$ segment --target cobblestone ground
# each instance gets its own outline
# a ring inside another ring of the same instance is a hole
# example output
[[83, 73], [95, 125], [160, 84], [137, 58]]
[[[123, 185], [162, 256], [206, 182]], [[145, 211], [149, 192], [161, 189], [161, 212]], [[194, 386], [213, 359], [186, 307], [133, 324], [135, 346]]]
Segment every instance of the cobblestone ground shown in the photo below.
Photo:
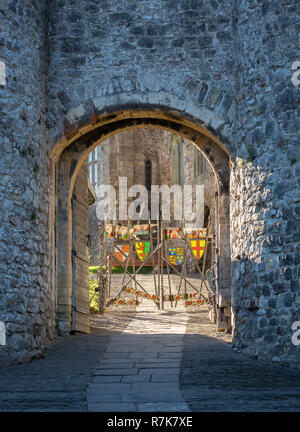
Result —
[[205, 308], [202, 308], [200, 313], [192, 313], [187, 324], [181, 367], [181, 390], [186, 401], [192, 411], [300, 411], [300, 371], [277, 365], [253, 359], [233, 351], [229, 335], [217, 333], [213, 324], [207, 321]]
[[119, 312], [114, 314], [109, 313], [102, 317], [91, 317], [91, 323], [94, 327], [91, 335], [75, 335], [55, 339], [51, 347], [47, 350], [43, 359], [34, 360], [27, 364], [0, 369], [0, 411], [87, 411], [86, 390], [97, 364], [99, 358], [104, 352], [114, 332], [120, 333], [133, 317], [134, 313]]

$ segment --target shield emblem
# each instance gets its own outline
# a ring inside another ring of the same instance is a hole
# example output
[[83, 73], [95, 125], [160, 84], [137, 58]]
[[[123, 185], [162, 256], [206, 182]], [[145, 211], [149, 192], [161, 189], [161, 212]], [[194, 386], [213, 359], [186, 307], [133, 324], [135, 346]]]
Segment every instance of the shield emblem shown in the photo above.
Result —
[[122, 248], [122, 252], [121, 252], [118, 250], [115, 251], [115, 255], [118, 260], [123, 263], [124, 262], [125, 262], [129, 254], [130, 247], [128, 246], [130, 245], [123, 245]]
[[136, 242], [135, 245], [136, 251], [138, 256], [141, 261], [145, 261], [149, 253], [150, 249], [150, 242]]
[[169, 251], [169, 260], [172, 265], [178, 265], [182, 264], [184, 257], [184, 248], [182, 247], [172, 247], [174, 248], [169, 248], [168, 253]]
[[122, 246], [123, 258], [122, 257], [124, 263], [127, 259], [130, 251], [130, 247], [129, 244], [124, 245]]
[[116, 250], [115, 255], [116, 257], [119, 262], [123, 262], [123, 258], [124, 258], [121, 252], [117, 251]]
[[206, 243], [205, 239], [200, 239], [196, 240], [191, 240], [191, 246], [193, 253], [197, 260], [199, 260], [202, 256], [204, 252], [205, 248], [205, 243]]

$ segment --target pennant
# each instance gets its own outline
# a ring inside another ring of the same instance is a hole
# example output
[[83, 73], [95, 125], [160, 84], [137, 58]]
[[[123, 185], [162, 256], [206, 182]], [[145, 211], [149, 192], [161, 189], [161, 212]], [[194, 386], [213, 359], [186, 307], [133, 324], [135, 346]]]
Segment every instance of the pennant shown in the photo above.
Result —
[[194, 238], [198, 239], [201, 238], [206, 237], [207, 233], [207, 229], [205, 228], [184, 228], [183, 231], [184, 231], [184, 235], [188, 238]]
[[128, 240], [129, 238], [129, 228], [124, 226], [117, 226], [115, 230], [115, 236], [117, 239], [124, 240]]
[[133, 228], [133, 234], [136, 235], [149, 235], [150, 229], [148, 224], [143, 224], [145, 225], [135, 225]]
[[170, 228], [166, 229], [166, 239], [168, 240], [179, 239], [181, 238], [180, 234], [181, 232], [181, 228], [173, 227], [175, 228]]
[[108, 223], [105, 227], [105, 235], [108, 237], [114, 237], [115, 235], [114, 228], [113, 230], [113, 225], [109, 224]]

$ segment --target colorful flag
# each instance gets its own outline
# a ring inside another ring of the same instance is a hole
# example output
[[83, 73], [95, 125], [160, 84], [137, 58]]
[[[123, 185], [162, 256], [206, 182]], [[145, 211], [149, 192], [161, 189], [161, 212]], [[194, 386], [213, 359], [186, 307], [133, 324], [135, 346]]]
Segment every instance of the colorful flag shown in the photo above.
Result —
[[184, 235], [188, 238], [197, 238], [197, 239], [201, 238], [206, 237], [207, 233], [207, 229], [205, 228], [185, 228], [183, 229]]
[[166, 229], [166, 239], [168, 240], [179, 239], [181, 238], [180, 234], [181, 232], [181, 228], [173, 227], [175, 228], [170, 228]]

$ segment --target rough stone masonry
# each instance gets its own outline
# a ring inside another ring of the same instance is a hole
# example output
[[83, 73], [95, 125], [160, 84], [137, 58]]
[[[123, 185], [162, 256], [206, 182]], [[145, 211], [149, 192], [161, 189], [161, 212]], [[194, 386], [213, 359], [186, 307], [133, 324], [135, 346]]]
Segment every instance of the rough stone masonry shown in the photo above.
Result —
[[[101, 134], [118, 132], [128, 125], [124, 120], [137, 117], [142, 108], [154, 117], [169, 112], [169, 125], [188, 125], [200, 130], [209, 138], [202, 150], [221, 149], [230, 159], [230, 188], [221, 189], [223, 201], [230, 200], [230, 219], [223, 226], [230, 225], [231, 281], [231, 300], [234, 328], [234, 345], [249, 355], [265, 359], [299, 364], [300, 346], [292, 344], [292, 324], [300, 320], [300, 295], [299, 291], [300, 257], [299, 151], [300, 131], [299, 110], [300, 90], [291, 81], [293, 61], [299, 60], [299, 0], [177, 0], [48, 0], [0, 0], [0, 60], [6, 64], [6, 83], [0, 86], [0, 169], [0, 321], [5, 322], [7, 345], [0, 347], [0, 357], [3, 364], [27, 361], [45, 349], [57, 332], [57, 324], [67, 332], [71, 327], [71, 294], [69, 288], [72, 278], [69, 249], [71, 243], [70, 198], [76, 175], [94, 144], [88, 131], [97, 130], [99, 118], [107, 114], [106, 125]], [[117, 112], [127, 112], [123, 122], [113, 123]], [[56, 173], [64, 168], [68, 174], [63, 181]], [[66, 249], [60, 249], [63, 234], [66, 238]], [[57, 193], [63, 186], [69, 194]]]

